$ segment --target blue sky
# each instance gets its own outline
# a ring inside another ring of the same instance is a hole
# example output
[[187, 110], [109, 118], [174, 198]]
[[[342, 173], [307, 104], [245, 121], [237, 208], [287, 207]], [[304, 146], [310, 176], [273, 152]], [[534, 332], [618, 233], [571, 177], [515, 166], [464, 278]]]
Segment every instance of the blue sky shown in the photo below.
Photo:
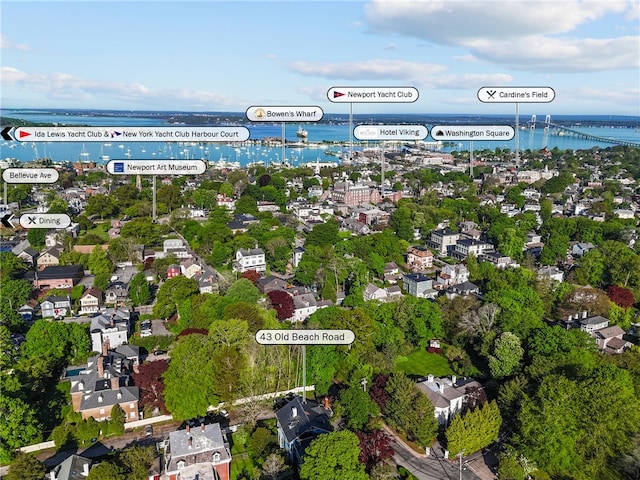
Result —
[[409, 104], [354, 104], [354, 113], [513, 113], [512, 104], [481, 104], [475, 95], [482, 86], [550, 86], [557, 92], [554, 102], [547, 104], [520, 104], [520, 113], [640, 115], [640, 0], [524, 0], [302, 1], [214, 1], [42, 2], [2, 0], [1, 8], [1, 108], [71, 108], [144, 110], [243, 111], [254, 105], [318, 105], [327, 113], [348, 113], [348, 104], [333, 104], [326, 99], [327, 90], [334, 86], [414, 86], [420, 93], [419, 101]]

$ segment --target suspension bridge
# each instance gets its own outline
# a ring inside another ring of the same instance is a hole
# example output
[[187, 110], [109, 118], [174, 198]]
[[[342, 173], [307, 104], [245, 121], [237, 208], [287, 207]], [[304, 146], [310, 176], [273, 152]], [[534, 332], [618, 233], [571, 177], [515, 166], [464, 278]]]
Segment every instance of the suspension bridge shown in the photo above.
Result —
[[[561, 125], [553, 123], [550, 115], [546, 115], [544, 123], [544, 131], [549, 132], [553, 134], [571, 136], [578, 138], [582, 138], [617, 145], [629, 146], [633, 147], [640, 148], [640, 143], [622, 139], [618, 139], [591, 134]], [[537, 123], [535, 114], [533, 114], [528, 124], [528, 128], [531, 130], [535, 130]]]

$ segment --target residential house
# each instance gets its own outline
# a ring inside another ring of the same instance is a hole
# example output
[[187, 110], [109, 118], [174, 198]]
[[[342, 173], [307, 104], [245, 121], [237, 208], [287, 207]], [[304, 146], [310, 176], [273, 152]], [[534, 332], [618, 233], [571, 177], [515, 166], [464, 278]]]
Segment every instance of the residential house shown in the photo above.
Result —
[[199, 427], [188, 424], [184, 430], [173, 431], [169, 433], [169, 439], [164, 448], [165, 474], [169, 480], [191, 480], [195, 479], [206, 480], [210, 479], [217, 480], [230, 480], [230, 465], [232, 457], [229, 445], [219, 423], [213, 423], [206, 425], [202, 422]]
[[256, 248], [252, 249], [239, 249], [236, 253], [236, 258], [233, 264], [233, 270], [243, 273], [249, 270], [254, 270], [260, 273], [266, 271], [266, 260], [264, 251], [260, 248]]
[[515, 268], [519, 266], [518, 262], [513, 261], [510, 256], [505, 255], [498, 251], [488, 251], [483, 253], [478, 257], [479, 261], [486, 261], [493, 264], [498, 270], [502, 270], [508, 268]]
[[193, 277], [198, 283], [200, 293], [218, 293], [217, 275], [215, 271], [210, 266], [205, 266], [204, 269]]
[[370, 227], [365, 223], [362, 222], [355, 218], [348, 218], [343, 220], [341, 227], [343, 230], [351, 232], [358, 235], [368, 235], [371, 231]]
[[105, 305], [115, 305], [113, 306], [123, 305], [129, 301], [129, 291], [128, 284], [118, 281], [111, 283], [105, 292], [105, 297], [104, 301]]
[[564, 272], [555, 266], [542, 266], [537, 271], [537, 279], [548, 279], [553, 281], [562, 282], [564, 279]]
[[280, 207], [274, 202], [268, 201], [258, 201], [257, 204], [257, 211], [260, 212], [271, 212], [275, 213], [280, 211]]
[[94, 313], [98, 312], [102, 304], [102, 291], [96, 287], [92, 287], [85, 291], [82, 295], [79, 301], [80, 305], [80, 309], [79, 313], [82, 314]]
[[296, 396], [275, 412], [276, 416], [279, 446], [284, 450], [289, 460], [296, 464], [302, 463], [305, 449], [318, 435], [331, 432], [332, 428], [328, 420], [332, 414], [327, 403], [319, 405], [310, 399], [303, 403], [301, 397]]
[[294, 315], [291, 321], [297, 322], [301, 322], [305, 320], [315, 312], [318, 308], [317, 301], [312, 293], [303, 293], [298, 295], [293, 295], [294, 304], [295, 308]]
[[299, 266], [301, 259], [305, 251], [306, 250], [302, 247], [297, 247], [293, 250], [292, 257], [292, 263], [295, 269]]
[[83, 267], [79, 265], [71, 265], [69, 266], [48, 266], [40, 271], [27, 271], [24, 275], [24, 279], [32, 283], [32, 286], [37, 289], [70, 288], [76, 285], [82, 279], [84, 274]]
[[426, 395], [434, 406], [434, 415], [440, 425], [447, 425], [457, 413], [461, 411], [483, 388], [480, 383], [470, 378], [465, 377], [461, 379], [454, 376], [450, 378], [437, 378], [430, 374], [425, 381], [417, 383], [418, 388]]
[[58, 266], [60, 262], [60, 257], [63, 251], [63, 247], [61, 245], [57, 245], [46, 249], [40, 253], [36, 260], [37, 269], [41, 270], [48, 266]]
[[167, 267], [166, 274], [167, 279], [173, 278], [178, 276], [182, 274], [182, 271], [179, 264], [172, 264]]
[[573, 245], [571, 249], [571, 254], [574, 256], [581, 257], [589, 251], [594, 248], [595, 248], [595, 245], [589, 242], [578, 242]]
[[437, 251], [441, 255], [447, 255], [452, 252], [457, 242], [460, 238], [460, 234], [448, 229], [439, 229], [431, 231], [429, 237], [426, 241], [426, 246]]
[[593, 335], [600, 350], [606, 353], [621, 353], [632, 345], [630, 342], [623, 340], [623, 337], [626, 332], [618, 325], [615, 325], [607, 327], [594, 331], [592, 335]]
[[236, 210], [235, 209], [235, 201], [231, 198], [221, 194], [216, 195], [216, 202], [217, 206], [225, 207], [226, 208], [230, 211]]
[[490, 252], [494, 250], [494, 246], [490, 243], [480, 240], [478, 240], [467, 238], [457, 240], [451, 256], [459, 260], [465, 260], [469, 255], [473, 255], [478, 259], [482, 254]]
[[28, 246], [16, 256], [31, 266], [36, 265], [38, 256], [39, 256], [39, 252], [32, 247]]
[[384, 267], [384, 281], [390, 283], [394, 284], [401, 278], [400, 269], [398, 265], [394, 262], [387, 262]]
[[421, 273], [412, 273], [410, 274], [406, 274], [402, 276], [404, 290], [409, 294], [421, 298], [435, 298], [437, 295], [437, 290], [433, 289], [433, 280], [429, 277]]
[[43, 318], [53, 317], [57, 318], [69, 315], [71, 311], [71, 301], [69, 296], [57, 296], [51, 295], [41, 302], [40, 305], [41, 314]]
[[596, 331], [603, 329], [609, 326], [609, 319], [599, 315], [587, 317], [586, 312], [583, 312], [583, 318], [579, 320], [580, 330], [584, 331], [593, 336]]
[[180, 239], [168, 239], [163, 242], [163, 252], [156, 252], [155, 256], [158, 258], [163, 258], [170, 255], [175, 255], [179, 259], [184, 259], [192, 257], [191, 253], [189, 253], [187, 245]]
[[467, 282], [460, 283], [452, 286], [450, 290], [451, 293], [450, 296], [451, 297], [458, 295], [466, 296], [471, 295], [479, 295], [480, 291], [479, 287], [475, 284], [469, 281], [465, 281]]
[[469, 272], [467, 268], [464, 264], [456, 264], [452, 265], [448, 264], [442, 267], [436, 278], [436, 283], [435, 288], [439, 290], [446, 289], [457, 284], [463, 283], [469, 280]]
[[197, 274], [201, 272], [203, 268], [201, 264], [193, 258], [186, 258], [188, 259], [183, 259], [180, 263], [181, 272], [185, 277], [190, 278], [194, 278]]
[[374, 208], [359, 212], [358, 219], [359, 221], [364, 223], [371, 227], [380, 226], [384, 226], [388, 225], [390, 220], [391, 214], [382, 210], [378, 208]]
[[130, 386], [130, 376], [133, 370], [133, 365], [124, 355], [110, 350], [107, 342], [99, 348], [103, 352], [97, 356], [89, 358], [87, 368], [81, 371], [79, 375], [72, 377], [70, 390], [73, 410], [82, 414], [83, 419], [93, 418], [98, 421], [104, 421], [110, 418], [112, 408], [117, 404], [121, 407], [125, 414], [127, 423], [138, 420], [139, 414], [138, 404], [139, 398], [139, 387]]
[[387, 295], [386, 289], [377, 286], [371, 283], [368, 283], [363, 293], [364, 301], [370, 301], [374, 300], [382, 302], [386, 301]]
[[232, 233], [242, 232], [246, 232], [250, 225], [254, 224], [259, 223], [259, 219], [253, 215], [249, 214], [236, 214], [231, 222], [227, 223], [227, 226], [231, 229]]
[[430, 250], [424, 247], [418, 246], [413, 246], [409, 248], [407, 255], [407, 264], [410, 269], [415, 272], [422, 271], [432, 268], [433, 264], [433, 259], [434, 255]]
[[279, 277], [273, 275], [269, 275], [269, 276], [258, 279], [255, 285], [262, 294], [267, 294], [271, 291], [276, 290], [286, 290], [288, 285], [287, 281]]
[[97, 352], [101, 351], [102, 346], [106, 341], [110, 346], [111, 349], [127, 343], [131, 327], [130, 326], [131, 312], [125, 308], [109, 308], [99, 315], [96, 316], [91, 319], [90, 332], [92, 343], [92, 350]]
[[85, 480], [89, 474], [91, 463], [91, 459], [76, 454], [72, 454], [49, 472], [49, 476], [50, 480]]

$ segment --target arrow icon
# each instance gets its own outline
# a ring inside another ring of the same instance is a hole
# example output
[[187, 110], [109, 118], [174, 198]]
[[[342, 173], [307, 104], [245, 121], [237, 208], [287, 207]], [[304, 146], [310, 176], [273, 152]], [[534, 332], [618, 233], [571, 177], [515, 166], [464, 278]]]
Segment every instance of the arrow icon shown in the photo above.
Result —
[[335, 91], [333, 93], [333, 98], [337, 98], [341, 97], [345, 95], [346, 94], [341, 92]]
[[117, 131], [113, 131], [111, 135], [111, 138], [114, 138], [115, 136], [119, 136], [123, 133]]
[[9, 140], [11, 141], [15, 139], [10, 135], [10, 133], [13, 128], [14, 127], [5, 127], [1, 132], [0, 134], [4, 140]]
[[31, 133], [30, 132], [22, 131], [22, 129], [19, 133], [19, 137], [20, 139], [31, 135]]
[[5, 215], [0, 219], [0, 222], [4, 227], [13, 229], [14, 225], [10, 222], [13, 217], [13, 213], [9, 213]]

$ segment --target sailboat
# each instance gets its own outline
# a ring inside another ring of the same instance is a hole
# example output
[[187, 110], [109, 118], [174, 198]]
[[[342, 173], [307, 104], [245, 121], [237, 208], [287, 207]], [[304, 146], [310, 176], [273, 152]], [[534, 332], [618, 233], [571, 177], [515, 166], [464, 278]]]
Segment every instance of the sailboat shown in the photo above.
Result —
[[100, 155], [100, 157], [99, 157], [101, 161], [109, 161], [111, 156], [104, 154], [104, 148], [105, 147], [101, 146]]

